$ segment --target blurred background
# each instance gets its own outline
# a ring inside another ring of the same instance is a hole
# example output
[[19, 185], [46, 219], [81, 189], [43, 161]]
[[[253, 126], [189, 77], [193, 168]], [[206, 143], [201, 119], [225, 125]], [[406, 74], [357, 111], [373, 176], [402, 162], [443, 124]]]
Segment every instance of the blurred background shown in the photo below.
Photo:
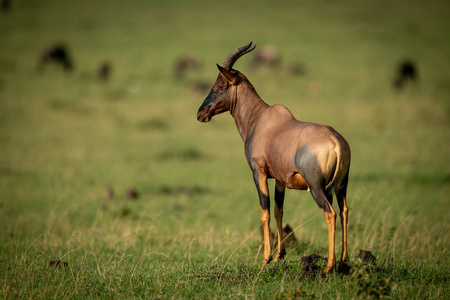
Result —
[[[1, 255], [4, 262], [12, 252], [42, 253], [46, 261], [63, 256], [69, 241], [80, 250], [73, 255], [83, 257], [85, 247], [96, 247], [97, 255], [115, 255], [117, 248], [126, 253], [161, 252], [174, 259], [221, 259], [235, 252], [235, 259], [247, 262], [260, 261], [259, 205], [251, 174], [244, 156], [243, 144], [228, 113], [216, 117], [207, 125], [196, 121], [197, 110], [217, 77], [216, 63], [221, 64], [229, 52], [252, 41], [258, 45], [255, 51], [241, 58], [233, 67], [244, 73], [267, 104], [285, 104], [299, 120], [330, 124], [347, 139], [352, 149], [349, 190], [351, 259], [363, 247], [388, 258], [394, 249], [400, 249], [404, 260], [416, 257], [442, 263], [441, 255], [449, 241], [449, 222], [445, 209], [450, 191], [449, 139], [450, 135], [450, 5], [445, 1], [328, 1], [175, 1], [133, 1], [3, 0], [0, 15], [0, 189]], [[326, 225], [319, 209], [308, 193], [289, 190], [286, 196], [285, 219], [294, 229], [299, 242], [287, 250], [296, 255], [315, 252], [326, 256]], [[433, 241], [433, 251], [422, 246], [426, 239]], [[394, 246], [392, 242], [393, 231], [398, 236]]]

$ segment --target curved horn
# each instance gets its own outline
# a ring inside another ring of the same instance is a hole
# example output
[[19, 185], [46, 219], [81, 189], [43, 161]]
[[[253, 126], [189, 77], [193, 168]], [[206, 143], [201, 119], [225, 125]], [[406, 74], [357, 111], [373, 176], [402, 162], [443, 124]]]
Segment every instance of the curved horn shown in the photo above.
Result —
[[256, 44], [252, 46], [252, 42], [250, 42], [250, 43], [244, 46], [238, 48], [230, 53], [225, 60], [222, 65], [222, 67], [229, 71], [237, 60], [242, 56], [245, 54], [250, 52], [254, 50], [256, 46]]

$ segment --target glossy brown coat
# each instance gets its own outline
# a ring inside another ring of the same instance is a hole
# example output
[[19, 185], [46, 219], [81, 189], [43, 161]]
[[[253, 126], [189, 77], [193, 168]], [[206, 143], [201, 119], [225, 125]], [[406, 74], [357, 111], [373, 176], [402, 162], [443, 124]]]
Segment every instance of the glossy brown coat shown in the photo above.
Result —
[[263, 264], [272, 260], [271, 246], [269, 240], [270, 204], [267, 178], [276, 178], [275, 204], [274, 213], [277, 222], [278, 242], [276, 261], [284, 257], [285, 249], [282, 233], [282, 220], [285, 188], [310, 191], [314, 199], [323, 212], [328, 226], [329, 244], [327, 272], [336, 265], [334, 246], [336, 214], [332, 206], [333, 194], [335, 192], [340, 211], [343, 235], [341, 260], [348, 260], [347, 247], [347, 234], [348, 208], [346, 202], [346, 194], [350, 161], [350, 148], [345, 139], [331, 127], [297, 120], [287, 108], [281, 105], [270, 106], [262, 100], [246, 77], [241, 73], [231, 68], [237, 58], [254, 49], [251, 43], [232, 52], [227, 58], [222, 66], [218, 66], [220, 72], [213, 88], [199, 109], [197, 117], [200, 122], [208, 122], [215, 115], [229, 110], [233, 117], [239, 133], [245, 145], [245, 154], [251, 169], [260, 200], [261, 220], [264, 232], [264, 253]]

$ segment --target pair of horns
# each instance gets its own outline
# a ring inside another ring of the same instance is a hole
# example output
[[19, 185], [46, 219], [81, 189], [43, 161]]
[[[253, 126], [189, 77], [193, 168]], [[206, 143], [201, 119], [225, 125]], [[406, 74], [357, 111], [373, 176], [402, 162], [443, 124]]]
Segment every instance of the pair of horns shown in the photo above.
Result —
[[252, 45], [252, 41], [250, 43], [244, 46], [238, 48], [230, 53], [225, 60], [222, 65], [223, 68], [229, 71], [230, 71], [236, 61], [242, 56], [254, 50], [256, 46], [256, 44]]

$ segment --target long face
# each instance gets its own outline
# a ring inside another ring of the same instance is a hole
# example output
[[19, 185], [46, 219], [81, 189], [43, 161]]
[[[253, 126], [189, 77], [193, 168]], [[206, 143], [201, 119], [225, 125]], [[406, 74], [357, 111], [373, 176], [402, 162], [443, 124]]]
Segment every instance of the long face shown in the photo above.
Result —
[[[233, 65], [239, 57], [254, 50], [256, 46], [250, 43], [231, 52], [223, 62], [222, 66], [217, 65], [220, 73], [211, 91], [198, 110], [197, 117], [198, 121], [208, 123], [214, 115], [230, 110], [230, 108], [234, 106], [232, 101], [237, 101], [236, 96], [237, 96], [237, 87], [241, 81], [241, 76], [239, 72], [232, 69]], [[236, 91], [235, 97], [233, 98], [234, 91]]]
[[229, 96], [231, 88], [231, 82], [227, 80], [223, 74], [219, 72], [219, 75], [214, 85], [209, 94], [204, 101], [200, 107], [198, 111], [197, 117], [198, 121], [206, 123], [210, 121], [213, 116], [224, 112], [229, 110], [231, 106], [231, 97]]

